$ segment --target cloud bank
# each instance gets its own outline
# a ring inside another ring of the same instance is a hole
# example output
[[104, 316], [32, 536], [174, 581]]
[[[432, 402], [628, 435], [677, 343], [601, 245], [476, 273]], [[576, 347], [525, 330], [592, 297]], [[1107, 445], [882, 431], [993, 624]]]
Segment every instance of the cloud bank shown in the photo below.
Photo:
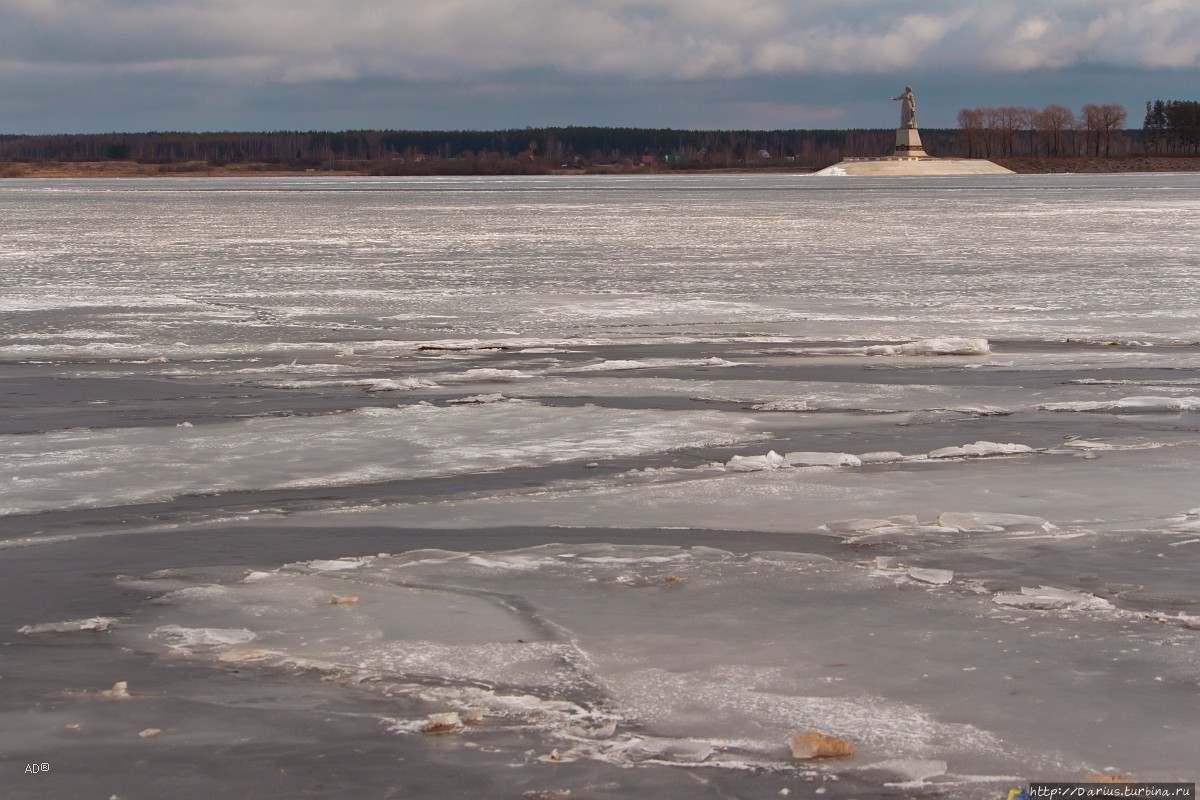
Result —
[[963, 3], [959, 0], [633, 0], [438, 0], [434, 2], [355, 0], [0, 0], [0, 97], [31, 99], [13, 86], [24, 79], [43, 87], [99, 79], [148, 86], [154, 80], [177, 80], [192, 88], [219, 85], [253, 93], [254, 88], [383, 82], [461, 91], [493, 85], [509, 92], [524, 81], [543, 95], [553, 86], [645, 82], [711, 82], [786, 79], [796, 82], [942, 73], [1017, 76], [1051, 70], [1195, 70], [1200, 64], [1200, 5], [1191, 0], [1011, 0], [1001, 3]]

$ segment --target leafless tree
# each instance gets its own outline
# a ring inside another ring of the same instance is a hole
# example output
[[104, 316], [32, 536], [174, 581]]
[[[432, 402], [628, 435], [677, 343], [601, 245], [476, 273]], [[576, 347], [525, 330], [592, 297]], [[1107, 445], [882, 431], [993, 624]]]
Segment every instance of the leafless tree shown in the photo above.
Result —
[[1065, 137], [1067, 133], [1074, 130], [1077, 124], [1074, 114], [1069, 108], [1058, 104], [1051, 104], [1036, 115], [1035, 125], [1046, 136], [1047, 151], [1057, 156], [1061, 154]]
[[1001, 132], [1003, 128], [1003, 115], [999, 108], [984, 108], [983, 113], [983, 125], [985, 133], [984, 139], [987, 157], [991, 158], [993, 154], [993, 148], [998, 149], [1002, 142]]
[[976, 149], [982, 145], [984, 121], [984, 113], [982, 109], [972, 109], [964, 108], [959, 111], [957, 119], [959, 127], [963, 132], [968, 159], [975, 157]]
[[1088, 132], [1089, 140], [1094, 143], [1094, 152], [1098, 157], [1100, 150], [1100, 146], [1103, 141], [1105, 152], [1105, 157], [1109, 155], [1111, 142], [1115, 134], [1125, 126], [1128, 115], [1124, 108], [1116, 104], [1088, 104], [1083, 106], [1081, 115], [1084, 126]]

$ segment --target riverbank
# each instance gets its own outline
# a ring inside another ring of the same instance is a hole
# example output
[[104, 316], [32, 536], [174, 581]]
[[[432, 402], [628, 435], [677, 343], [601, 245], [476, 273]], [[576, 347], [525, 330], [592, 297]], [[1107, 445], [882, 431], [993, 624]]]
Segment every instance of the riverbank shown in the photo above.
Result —
[[1098, 157], [1048, 158], [993, 158], [994, 162], [1018, 173], [1027, 174], [1075, 173], [1175, 172], [1189, 172], [1200, 171], [1200, 157], [1142, 156], [1123, 156], [1110, 158]]
[[[216, 177], [281, 177], [379, 175], [379, 166], [371, 164], [338, 169], [295, 169], [266, 163], [233, 163], [217, 166], [194, 162], [167, 164], [146, 164], [132, 161], [48, 162], [13, 162], [0, 165], [0, 178], [31, 178]], [[1165, 172], [1200, 172], [1200, 157], [1138, 156], [1117, 157], [1027, 158], [993, 158], [995, 163], [1021, 174]], [[603, 167], [547, 169], [544, 174], [567, 175], [592, 174], [712, 174], [726, 173], [749, 174], [783, 173], [810, 174], [816, 168], [772, 164], [768, 165], [695, 169], [674, 167]], [[413, 174], [442, 174], [437, 168]]]

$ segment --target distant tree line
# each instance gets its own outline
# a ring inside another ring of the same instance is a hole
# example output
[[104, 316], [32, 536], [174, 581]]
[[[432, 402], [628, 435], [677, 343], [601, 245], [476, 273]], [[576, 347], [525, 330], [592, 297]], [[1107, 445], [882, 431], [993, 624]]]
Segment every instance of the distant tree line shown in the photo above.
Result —
[[1155, 100], [1146, 102], [1146, 113], [1143, 126], [1143, 136], [1147, 149], [1155, 153], [1172, 154], [1189, 154], [1194, 155], [1200, 152], [1200, 101]]
[[966, 157], [1071, 156], [1125, 154], [1139, 151], [1141, 147], [1135, 132], [1123, 131], [1129, 114], [1118, 104], [1085, 104], [1078, 118], [1070, 108], [1057, 104], [1051, 104], [1041, 110], [1023, 107], [977, 108], [959, 110], [958, 122]]
[[[598, 171], [639, 167], [705, 169], [750, 167], [816, 169], [846, 158], [890, 154], [894, 146], [894, 129], [823, 130], [690, 130], [569, 126], [479, 131], [346, 130], [342, 131], [172, 132], [41, 135], [0, 135], [0, 162], [77, 161], [132, 161], [159, 166], [162, 172], [186, 172], [244, 162], [262, 169], [354, 170], [378, 174], [497, 174], [543, 172], [564, 167]], [[925, 149], [934, 156], [995, 158], [1104, 155], [1196, 153], [1200, 145], [1200, 103], [1188, 101], [1154, 101], [1148, 104], [1145, 124], [1142, 130], [1126, 130], [1127, 111], [1115, 104], [1087, 104], [1078, 115], [1057, 103], [1040, 110], [1018, 107], [961, 109], [957, 129], [921, 129]]]
[[[826, 130], [690, 130], [569, 126], [482, 131], [417, 131], [383, 130], [180, 133], [164, 132], [63, 135], [0, 136], [0, 161], [130, 161], [162, 165], [163, 171], [192, 171], [239, 162], [311, 169], [367, 169], [381, 174], [446, 173], [496, 173], [542, 171], [565, 166], [599, 170], [650, 165], [657, 167], [717, 168], [747, 166], [813, 168], [825, 166], [846, 157], [889, 154], [894, 146], [894, 129]], [[922, 134], [928, 149], [950, 155], [959, 148], [955, 130], [926, 129]]]

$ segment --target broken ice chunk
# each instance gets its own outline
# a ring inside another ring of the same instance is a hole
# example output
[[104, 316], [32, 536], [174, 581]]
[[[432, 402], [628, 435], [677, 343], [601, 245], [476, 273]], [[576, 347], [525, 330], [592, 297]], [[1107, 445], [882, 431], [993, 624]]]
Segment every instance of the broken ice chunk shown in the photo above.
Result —
[[756, 404], [751, 406], [751, 410], [757, 411], [776, 412], [803, 412], [813, 410], [806, 399], [793, 399], [789, 400], [779, 400]]
[[859, 533], [872, 531], [882, 527], [893, 527], [896, 523], [888, 519], [862, 518], [860, 519], [853, 519], [832, 521], [825, 523], [825, 527], [831, 532], [846, 533]]
[[1061, 447], [1088, 451], [1101, 450], [1112, 450], [1115, 446], [1109, 443], [1097, 441], [1078, 439], [1062, 443]]
[[932, 459], [964, 457], [983, 457], [997, 455], [1023, 454], [1035, 452], [1033, 448], [1025, 445], [1013, 443], [999, 443], [981, 440], [971, 444], [940, 448], [929, 452], [928, 457]]
[[1041, 404], [1037, 409], [1047, 411], [1078, 412], [1182, 412], [1200, 410], [1200, 397], [1193, 396], [1179, 397], [1135, 396], [1103, 401], [1073, 401]]
[[245, 629], [189, 628], [176, 625], [167, 625], [156, 628], [151, 634], [151, 638], [162, 639], [168, 648], [181, 652], [199, 652], [221, 647], [246, 644], [256, 639], [257, 635], [253, 632]]
[[855, 771], [879, 771], [886, 772], [904, 781], [911, 782], [921, 782], [933, 777], [944, 775], [948, 768], [947, 762], [939, 760], [923, 760], [907, 758], [899, 758], [877, 762], [862, 767]]
[[859, 454], [860, 462], [864, 464], [883, 463], [892, 463], [906, 460], [906, 458], [903, 454], [897, 451], [875, 451]]
[[956, 529], [961, 532], [997, 532], [1013, 529], [1039, 529], [1047, 531], [1055, 530], [1056, 526], [1039, 517], [1024, 515], [988, 512], [943, 512], [937, 520], [939, 526]]
[[226, 663], [238, 663], [260, 661], [273, 656], [277, 656], [281, 655], [280, 653], [256, 648], [235, 648], [219, 653], [217, 657], [218, 661]]
[[993, 597], [993, 602], [1000, 605], [1019, 608], [1042, 610], [1058, 610], [1062, 609], [1083, 610], [1101, 610], [1113, 608], [1110, 603], [1089, 593], [1059, 589], [1043, 585], [1036, 588], [1022, 587], [1020, 593], [1000, 593]]
[[117, 621], [113, 618], [107, 617], [92, 617], [92, 618], [31, 625], [26, 625], [18, 629], [18, 633], [25, 635], [32, 635], [50, 633], [86, 632], [105, 632]]
[[779, 469], [787, 466], [784, 457], [771, 450], [766, 455], [752, 456], [745, 456], [735, 455], [724, 465], [730, 470], [742, 472], [761, 471]]
[[953, 580], [954, 572], [950, 570], [912, 567], [908, 571], [909, 577], [918, 581], [935, 585], [944, 585], [949, 583]]
[[342, 571], [360, 568], [365, 563], [362, 559], [348, 558], [343, 559], [325, 560], [315, 560], [304, 563], [304, 565], [313, 570], [320, 571]]
[[446, 405], [478, 405], [505, 402], [509, 399], [501, 393], [492, 393], [488, 394], [481, 394], [447, 400]]
[[861, 466], [862, 462], [857, 456], [846, 453], [797, 451], [786, 453], [783, 457], [789, 465], [802, 467], [813, 466], [828, 466], [832, 467], [849, 466]]
[[428, 735], [439, 735], [459, 732], [465, 726], [458, 712], [446, 712], [429, 715], [421, 730]]
[[700, 763], [712, 756], [715, 752], [714, 748], [708, 743], [682, 739], [648, 739], [640, 742], [636, 748], [638, 753], [651, 758], [691, 763]]
[[866, 348], [869, 355], [985, 355], [990, 353], [989, 340], [981, 338], [945, 337], [918, 340], [900, 345], [888, 345]]

